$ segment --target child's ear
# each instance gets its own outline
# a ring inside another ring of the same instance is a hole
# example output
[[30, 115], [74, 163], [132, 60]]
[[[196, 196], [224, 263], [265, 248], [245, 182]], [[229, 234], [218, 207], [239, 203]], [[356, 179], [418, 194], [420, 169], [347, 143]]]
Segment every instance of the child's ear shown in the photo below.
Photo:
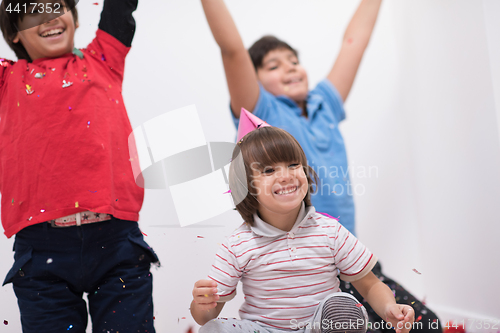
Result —
[[79, 22], [80, 21], [76, 20], [75, 25], [75, 29], [79, 28]]
[[19, 43], [20, 39], [20, 34], [18, 31], [12, 40], [13, 43]]

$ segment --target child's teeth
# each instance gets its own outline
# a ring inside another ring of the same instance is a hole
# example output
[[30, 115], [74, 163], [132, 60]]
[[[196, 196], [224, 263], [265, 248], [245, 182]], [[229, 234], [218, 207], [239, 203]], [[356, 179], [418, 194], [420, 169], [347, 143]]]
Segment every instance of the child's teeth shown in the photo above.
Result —
[[277, 194], [287, 194], [295, 191], [296, 189], [297, 188], [292, 188], [292, 189], [285, 191], [281, 191]]

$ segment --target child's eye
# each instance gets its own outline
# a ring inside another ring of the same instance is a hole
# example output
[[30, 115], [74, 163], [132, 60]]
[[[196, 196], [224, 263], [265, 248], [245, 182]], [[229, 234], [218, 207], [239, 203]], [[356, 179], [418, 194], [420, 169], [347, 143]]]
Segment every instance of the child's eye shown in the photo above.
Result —
[[267, 168], [269, 169], [266, 169], [262, 172], [267, 175], [268, 175], [272, 174], [275, 170], [271, 168]]
[[278, 66], [272, 66], [274, 67], [270, 67], [269, 70], [274, 70], [278, 69]]
[[288, 167], [295, 168], [296, 168], [300, 166], [300, 163], [295, 163], [293, 164], [292, 164]]

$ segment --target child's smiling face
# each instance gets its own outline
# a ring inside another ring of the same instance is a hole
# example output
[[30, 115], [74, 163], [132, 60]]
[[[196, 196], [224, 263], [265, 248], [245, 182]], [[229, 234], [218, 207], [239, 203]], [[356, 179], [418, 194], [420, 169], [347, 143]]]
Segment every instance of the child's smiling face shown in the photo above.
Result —
[[271, 51], [266, 54], [262, 61], [262, 66], [257, 69], [257, 75], [259, 80], [265, 89], [275, 96], [284, 95], [290, 98], [302, 107], [308, 95], [308, 80], [306, 71], [300, 64], [296, 55], [291, 50], [284, 48], [280, 48]]
[[[28, 14], [24, 15], [23, 19], [18, 21], [19, 31], [13, 40], [14, 44], [20, 42], [24, 47], [32, 60], [43, 58], [53, 58], [61, 56], [64, 54], [72, 52], [74, 45], [74, 37], [75, 31], [78, 26], [78, 22], [75, 22], [72, 12], [67, 8], [61, 8], [60, 11], [66, 11], [66, 13], [55, 18], [49, 21], [40, 17], [40, 15], [49, 15], [46, 13], [40, 14], [36, 14], [36, 10], [34, 10], [35, 14], [30, 14], [31, 9], [28, 10]], [[34, 26], [35, 20], [42, 20], [47, 22]]]
[[258, 211], [263, 220], [271, 224], [278, 216], [280, 218], [288, 215], [295, 220], [295, 218], [308, 191], [309, 186], [307, 177], [303, 167], [300, 163], [286, 163], [282, 162], [262, 169], [262, 166], [256, 167], [252, 166], [253, 175], [253, 179], [251, 183], [252, 191], [256, 194], [256, 198], [259, 203]]

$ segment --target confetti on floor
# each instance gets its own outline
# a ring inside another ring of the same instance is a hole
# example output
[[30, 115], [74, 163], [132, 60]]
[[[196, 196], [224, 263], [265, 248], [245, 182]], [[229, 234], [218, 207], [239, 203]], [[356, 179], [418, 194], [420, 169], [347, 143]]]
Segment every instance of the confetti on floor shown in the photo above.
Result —
[[420, 275], [422, 274], [414, 268], [415, 269], [412, 269], [414, 272]]

